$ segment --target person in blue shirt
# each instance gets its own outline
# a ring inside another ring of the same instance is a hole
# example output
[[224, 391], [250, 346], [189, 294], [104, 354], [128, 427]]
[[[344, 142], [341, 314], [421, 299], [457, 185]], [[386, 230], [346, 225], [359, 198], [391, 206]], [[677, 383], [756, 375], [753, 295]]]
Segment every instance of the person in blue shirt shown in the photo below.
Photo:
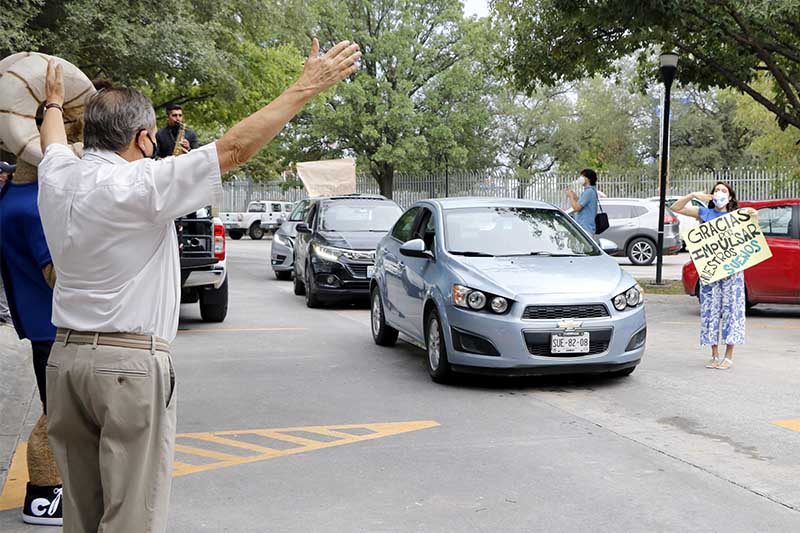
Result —
[[20, 339], [29, 339], [32, 347], [34, 371], [44, 414], [40, 418], [29, 437], [27, 457], [29, 480], [22, 516], [24, 522], [45, 525], [62, 525], [62, 484], [47, 436], [47, 412], [45, 371], [57, 328], [51, 323], [53, 290], [55, 276], [37, 205], [38, 187], [36, 167], [19, 161], [12, 178], [0, 192], [0, 268], [13, 324]]
[[[0, 325], [11, 325], [12, 321], [6, 298], [1, 275], [0, 276]], [[0, 191], [2, 190], [9, 179], [13, 176], [16, 166], [6, 162], [7, 161], [0, 161]]]
[[573, 189], [567, 189], [566, 194], [572, 208], [576, 222], [593, 237], [595, 237], [596, 231], [596, 224], [595, 220], [598, 210], [597, 173], [591, 169], [585, 169], [581, 171], [578, 181], [585, 188], [579, 198], [577, 194]]

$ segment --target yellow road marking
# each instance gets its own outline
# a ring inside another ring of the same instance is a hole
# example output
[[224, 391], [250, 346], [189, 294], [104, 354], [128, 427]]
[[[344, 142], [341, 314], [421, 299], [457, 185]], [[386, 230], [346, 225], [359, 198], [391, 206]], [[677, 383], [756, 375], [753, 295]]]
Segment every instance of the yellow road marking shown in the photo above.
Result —
[[[750, 329], [768, 329], [791, 330], [800, 330], [800, 326], [786, 325], [781, 325], [759, 324], [753, 325], [751, 321], [747, 326], [749, 330]], [[695, 326], [699, 324], [699, 321], [688, 322], [672, 321], [661, 322], [667, 325], [690, 325]]]
[[800, 419], [789, 419], [783, 420], [772, 421], [772, 425], [773, 424], [793, 431], [800, 432]]
[[197, 435], [191, 438], [204, 441], [221, 444], [228, 446], [240, 448], [261, 453], [274, 453], [278, 450], [250, 443], [250, 442], [239, 441], [218, 436], [211, 434], [205, 435]]
[[[216, 460], [208, 464], [197, 465], [175, 461], [174, 466], [173, 477], [175, 477], [255, 462], [349, 444], [366, 441], [440, 426], [437, 422], [430, 420], [404, 422], [295, 427], [177, 434], [176, 452]], [[26, 458], [27, 442], [19, 442], [3, 490], [0, 494], [0, 511], [19, 508], [24, 504], [26, 484], [28, 480]], [[297, 445], [291, 448], [279, 450], [238, 439], [247, 435], [264, 437]], [[258, 453], [247, 455], [240, 455], [233, 453], [224, 453], [201, 447], [203, 442], [213, 443]], [[337, 439], [330, 441], [318, 441], [311, 438], [314, 434]], [[358, 435], [343, 430], [361, 430], [369, 433]], [[287, 434], [291, 432], [302, 432], [310, 438]], [[188, 439], [192, 439], [193, 445], [183, 444]]]
[[177, 334], [192, 333], [231, 333], [254, 332], [276, 332], [299, 331], [308, 331], [308, 328], [290, 327], [276, 327], [274, 328], [225, 328], [203, 329], [179, 329]]

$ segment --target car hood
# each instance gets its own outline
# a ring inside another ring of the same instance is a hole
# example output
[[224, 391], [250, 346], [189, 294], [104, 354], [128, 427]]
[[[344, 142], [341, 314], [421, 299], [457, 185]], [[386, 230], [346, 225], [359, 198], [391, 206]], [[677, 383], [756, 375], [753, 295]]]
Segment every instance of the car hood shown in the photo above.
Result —
[[457, 261], [461, 267], [459, 272], [467, 285], [514, 298], [521, 295], [552, 295], [556, 294], [605, 296], [614, 294], [619, 290], [621, 285], [633, 285], [636, 281], [622, 270], [612, 258], [603, 255], [591, 257], [528, 257], [484, 258], [458, 257]]
[[356, 250], [375, 250], [379, 242], [388, 232], [340, 232], [322, 231], [318, 234], [322, 241], [321, 244], [326, 244], [333, 247]]

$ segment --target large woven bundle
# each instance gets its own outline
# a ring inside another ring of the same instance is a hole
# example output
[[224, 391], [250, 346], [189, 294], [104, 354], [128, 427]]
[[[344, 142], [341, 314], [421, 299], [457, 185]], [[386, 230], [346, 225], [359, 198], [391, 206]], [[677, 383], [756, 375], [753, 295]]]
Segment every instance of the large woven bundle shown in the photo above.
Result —
[[[32, 165], [38, 165], [42, 158], [39, 133], [36, 123], [37, 112], [45, 102], [45, 84], [48, 61], [52, 56], [31, 52], [23, 52], [12, 55], [0, 60], [0, 147]], [[89, 78], [75, 66], [64, 60], [56, 57], [63, 69], [65, 90], [64, 117], [66, 123], [74, 125], [81, 121], [84, 106], [87, 98], [96, 91]], [[81, 143], [76, 143], [69, 146], [79, 155], [82, 150]], [[68, 137], [73, 138], [69, 130], [76, 131], [74, 127], [68, 128]]]

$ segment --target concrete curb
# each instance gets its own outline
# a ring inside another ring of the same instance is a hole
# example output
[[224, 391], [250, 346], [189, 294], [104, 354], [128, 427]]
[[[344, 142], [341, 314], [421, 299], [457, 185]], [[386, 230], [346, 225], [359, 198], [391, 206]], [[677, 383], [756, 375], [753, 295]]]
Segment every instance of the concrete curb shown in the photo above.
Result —
[[35, 379], [31, 361], [31, 350], [29, 341], [19, 341], [14, 329], [10, 327], [0, 326], [0, 490], [4, 485], [13, 455], [26, 424], [32, 401], [36, 393]]

